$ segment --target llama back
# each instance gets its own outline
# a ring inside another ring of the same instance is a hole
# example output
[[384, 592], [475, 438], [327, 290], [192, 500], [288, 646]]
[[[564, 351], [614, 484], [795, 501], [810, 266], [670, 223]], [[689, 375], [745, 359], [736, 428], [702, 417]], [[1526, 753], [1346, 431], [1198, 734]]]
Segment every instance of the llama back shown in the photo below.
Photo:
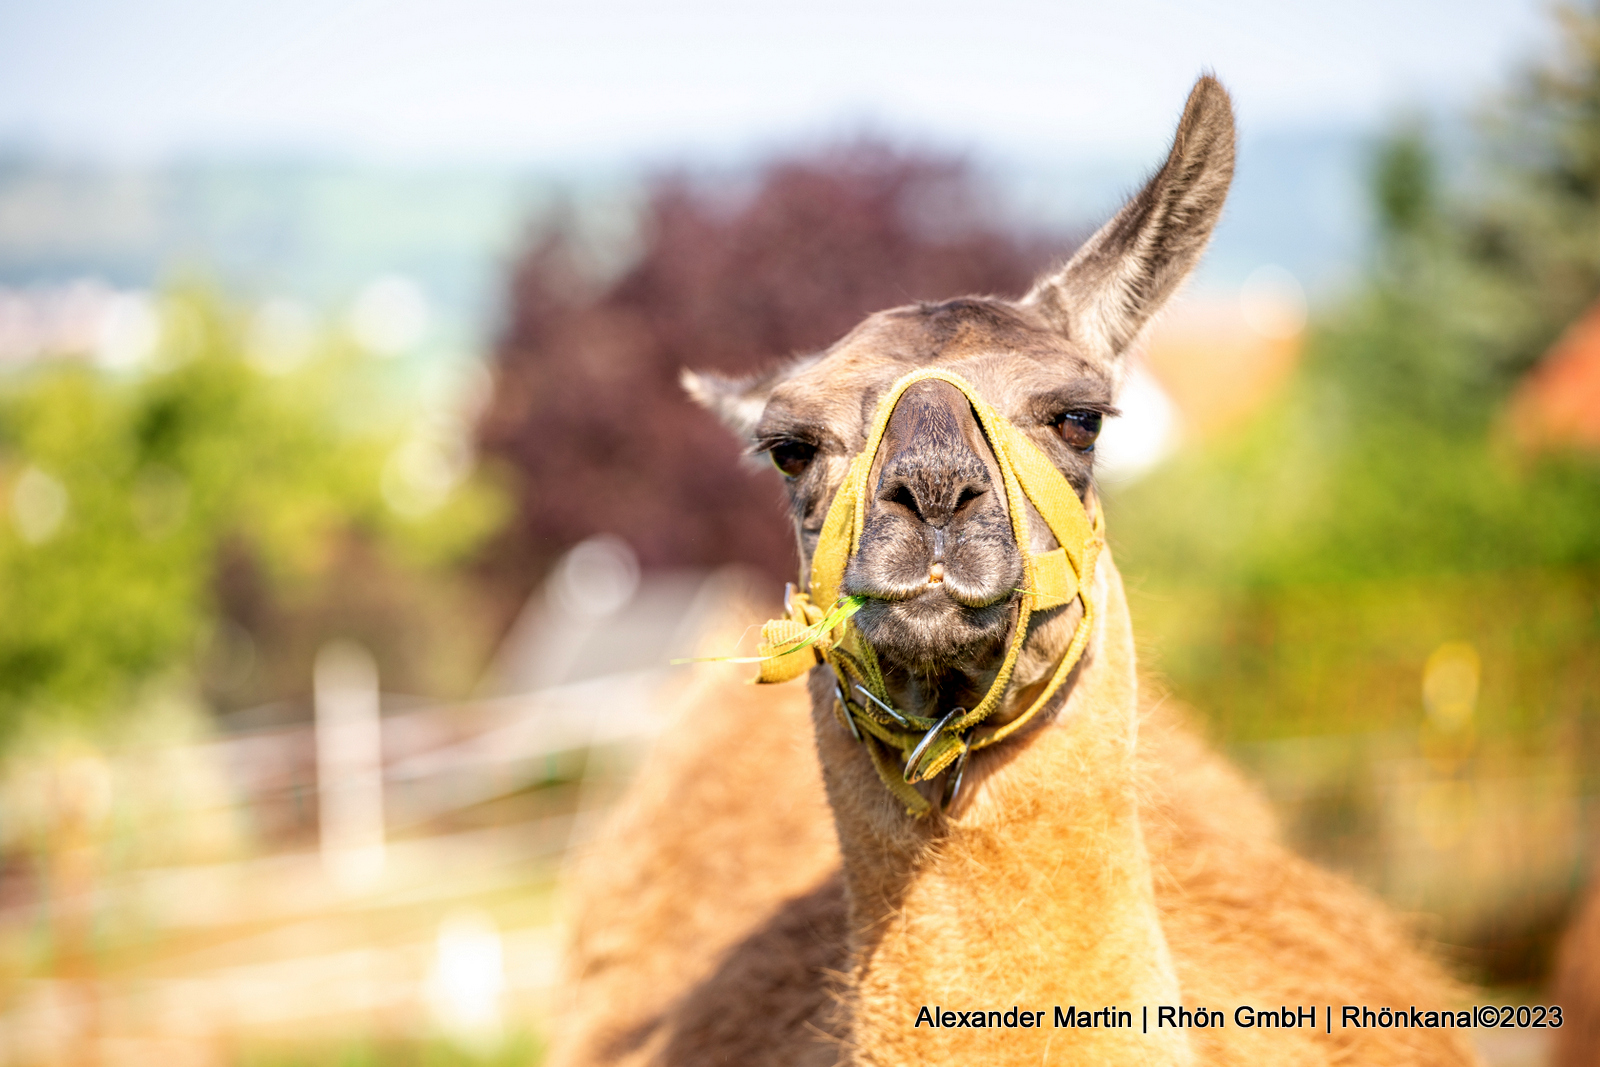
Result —
[[[1423, 951], [1383, 903], [1355, 885], [1300, 858], [1281, 843], [1273, 817], [1260, 791], [1204, 744], [1176, 704], [1165, 700], [1145, 711], [1140, 736], [1143, 788], [1142, 819], [1153, 862], [1158, 904], [1187, 1007], [1221, 1008], [1228, 1026], [1189, 1032], [1199, 1062], [1221, 1064], [1463, 1064], [1476, 1059], [1469, 1042], [1456, 1030], [1342, 1029], [1338, 1017], [1342, 1004], [1441, 1010], [1465, 1006], [1465, 990]], [[1240, 1006], [1269, 1010], [1316, 1004], [1323, 1029], [1237, 1028], [1232, 1014]], [[1332, 1034], [1327, 1033], [1323, 1011], [1333, 1006]]]

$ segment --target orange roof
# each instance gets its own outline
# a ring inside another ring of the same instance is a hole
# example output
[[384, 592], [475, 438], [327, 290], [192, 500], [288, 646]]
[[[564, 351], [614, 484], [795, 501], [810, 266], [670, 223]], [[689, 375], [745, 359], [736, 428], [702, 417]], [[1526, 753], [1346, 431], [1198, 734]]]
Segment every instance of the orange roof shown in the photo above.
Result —
[[1575, 446], [1600, 449], [1600, 301], [1596, 302], [1567, 330], [1519, 385], [1510, 404], [1511, 427], [1516, 440], [1528, 446]]
[[1297, 332], [1288, 336], [1266, 336], [1251, 328], [1236, 302], [1192, 297], [1180, 300], [1155, 325], [1144, 344], [1145, 363], [1179, 409], [1186, 428], [1200, 438], [1209, 438], [1238, 424], [1278, 393], [1292, 373], [1300, 354], [1303, 336]]

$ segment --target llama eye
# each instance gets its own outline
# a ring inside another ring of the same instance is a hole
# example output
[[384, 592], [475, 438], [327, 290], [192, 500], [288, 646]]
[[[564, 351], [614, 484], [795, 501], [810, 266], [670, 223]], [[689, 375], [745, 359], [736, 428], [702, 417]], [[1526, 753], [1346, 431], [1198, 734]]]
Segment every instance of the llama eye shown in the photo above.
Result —
[[815, 456], [817, 449], [814, 445], [802, 441], [791, 440], [779, 442], [767, 450], [774, 465], [785, 477], [796, 478], [803, 474]]
[[1092, 452], [1101, 428], [1103, 417], [1102, 412], [1087, 410], [1076, 410], [1065, 413], [1056, 424], [1056, 430], [1067, 444], [1081, 451]]

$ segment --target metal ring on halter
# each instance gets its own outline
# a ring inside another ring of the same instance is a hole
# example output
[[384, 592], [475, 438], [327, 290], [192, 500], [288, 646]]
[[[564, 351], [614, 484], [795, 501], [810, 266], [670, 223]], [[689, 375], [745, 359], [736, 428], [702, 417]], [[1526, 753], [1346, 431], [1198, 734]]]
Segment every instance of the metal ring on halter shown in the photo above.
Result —
[[856, 682], [855, 689], [885, 711], [900, 725], [907, 728], [915, 728], [915, 724], [909, 720], [899, 711], [874, 695], [866, 687]]
[[957, 706], [951, 710], [940, 722], [926, 732], [923, 738], [913, 750], [906, 761], [904, 776], [907, 783], [911, 782], [910, 775], [924, 753], [951, 722], [966, 713], [966, 709]]
[[861, 743], [863, 739], [856, 724], [848, 702], [837, 679], [835, 679], [835, 691], [843, 716], [850, 731], [857, 742]]
[[963, 782], [965, 766], [971, 751], [971, 743], [969, 738], [963, 748], [962, 752], [948, 772], [940, 806], [942, 810], [947, 810], [959, 794]]

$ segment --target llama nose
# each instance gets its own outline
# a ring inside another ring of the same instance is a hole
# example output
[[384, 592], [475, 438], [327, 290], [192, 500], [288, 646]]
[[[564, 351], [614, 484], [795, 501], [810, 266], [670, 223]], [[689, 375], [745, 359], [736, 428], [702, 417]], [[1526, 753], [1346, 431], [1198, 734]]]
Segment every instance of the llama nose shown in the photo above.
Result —
[[934, 561], [942, 561], [946, 532], [960, 517], [987, 504], [995, 483], [985, 459], [992, 456], [965, 396], [948, 383], [932, 379], [910, 387], [898, 402], [885, 432], [881, 454], [883, 461], [875, 493], [878, 503], [932, 528]]
[[[887, 424], [869, 478], [870, 491], [858, 546], [846, 568], [840, 591], [882, 601], [915, 600], [936, 589], [941, 593], [923, 605], [947, 600], [968, 609], [982, 609], [1008, 599], [1022, 580], [1021, 558], [1010, 523], [1001, 471], [966, 394], [945, 382], [931, 378], [914, 384], [900, 396]], [[882, 626], [892, 626], [872, 610], [858, 616], [861, 626], [884, 637]], [[983, 623], [1004, 629], [1005, 615], [1001, 613]], [[930, 629], [922, 638], [934, 640]]]

